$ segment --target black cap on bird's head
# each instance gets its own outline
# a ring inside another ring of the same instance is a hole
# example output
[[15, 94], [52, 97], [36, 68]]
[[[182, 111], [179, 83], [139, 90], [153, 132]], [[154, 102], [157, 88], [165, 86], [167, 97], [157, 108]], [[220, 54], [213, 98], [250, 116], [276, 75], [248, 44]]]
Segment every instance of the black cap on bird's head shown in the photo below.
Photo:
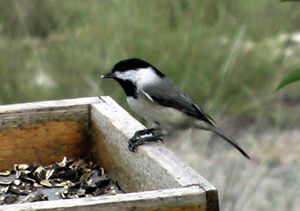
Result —
[[166, 76], [153, 66], [147, 62], [141, 59], [135, 58], [129, 58], [131, 59], [122, 60], [115, 64], [113, 67], [111, 71], [101, 76], [103, 78], [112, 78], [118, 82], [124, 90], [127, 96], [130, 96], [136, 98], [137, 96], [137, 86], [142, 86], [150, 80], [155, 79], [164, 78], [162, 77]]
[[122, 60], [115, 64], [112, 70], [112, 72], [117, 71], [123, 72], [124, 71], [131, 70], [135, 70], [141, 68], [145, 68], [152, 67], [152, 65], [145, 61], [141, 59], [135, 58], [129, 58], [131, 59]]
[[147, 62], [141, 59], [137, 58], [130, 58], [128, 59], [122, 60], [116, 63], [113, 67], [111, 71], [101, 76], [103, 78], [115, 78], [115, 72], [125, 72], [131, 70], [137, 70], [143, 68], [147, 68], [151, 67], [159, 77], [164, 77], [164, 74], [162, 73], [156, 68]]

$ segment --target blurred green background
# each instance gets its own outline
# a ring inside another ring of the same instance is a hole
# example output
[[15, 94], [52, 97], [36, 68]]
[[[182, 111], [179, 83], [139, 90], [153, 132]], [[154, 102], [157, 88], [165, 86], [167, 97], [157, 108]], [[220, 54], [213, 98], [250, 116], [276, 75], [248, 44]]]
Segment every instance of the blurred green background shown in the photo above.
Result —
[[[299, 128], [300, 104], [300, 83], [295, 83], [278, 92], [275, 90], [282, 76], [290, 70], [300, 66], [300, 3], [282, 2], [275, 0], [251, 0], [247, 1], [225, 0], [151, 0], [84, 0], [0, 0], [0, 104], [103, 95], [112, 95], [123, 107], [128, 108], [122, 91], [116, 83], [101, 80], [99, 75], [110, 70], [114, 64], [119, 60], [131, 57], [139, 57], [151, 63], [169, 76], [185, 90], [229, 131], [236, 133], [238, 138], [243, 140], [243, 145], [253, 158], [251, 164], [239, 164], [246, 162], [233, 151], [234, 159], [229, 158], [229, 167], [220, 162], [220, 157], [227, 156], [228, 148], [222, 155], [218, 152], [223, 149], [214, 150], [209, 141], [202, 141], [205, 146], [202, 154], [198, 151], [192, 159], [186, 156], [190, 151], [179, 151], [174, 145], [188, 150], [192, 140], [183, 145], [181, 141], [176, 141], [170, 147], [198, 171], [219, 188], [221, 206], [223, 210], [291, 210], [300, 205], [296, 200], [300, 195], [299, 171], [294, 172], [295, 167], [300, 169], [299, 160], [300, 150], [296, 140], [300, 140]], [[267, 177], [272, 179], [279, 177], [281, 183], [277, 190], [259, 189], [259, 182]], [[291, 168], [286, 170], [283, 176], [273, 175], [273, 170], [286, 165], [280, 156], [287, 157], [294, 155], [288, 162]], [[231, 174], [226, 173], [226, 167], [236, 169], [236, 177], [244, 177], [240, 182]], [[247, 181], [247, 174], [240, 175], [241, 171], [251, 172], [259, 179]], [[237, 189], [243, 189], [248, 183], [253, 184], [248, 191], [240, 193]], [[280, 149], [291, 146], [293, 151], [286, 150], [284, 155]], [[279, 134], [286, 134], [281, 140], [264, 137], [280, 137]], [[222, 180], [218, 176], [218, 171], [223, 173]], [[213, 155], [208, 155], [212, 147]], [[264, 203], [255, 203], [264, 199]], [[265, 143], [265, 149], [260, 145]]]

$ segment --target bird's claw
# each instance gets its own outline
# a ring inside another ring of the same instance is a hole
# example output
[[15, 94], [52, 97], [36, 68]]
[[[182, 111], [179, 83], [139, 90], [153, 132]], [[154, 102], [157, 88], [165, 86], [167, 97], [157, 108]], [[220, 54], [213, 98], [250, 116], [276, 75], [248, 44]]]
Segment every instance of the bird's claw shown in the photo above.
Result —
[[[136, 134], [130, 139], [129, 139], [128, 143], [128, 147], [131, 152], [136, 152], [138, 146], [143, 145], [145, 143], [152, 142], [156, 142], [161, 141], [163, 144], [163, 140], [161, 136], [159, 135], [153, 135], [152, 133], [152, 136], [140, 137], [142, 136], [136, 136]], [[145, 133], [148, 134], [150, 133]], [[137, 132], [139, 132], [138, 130]]]
[[138, 144], [137, 146], [136, 142], [137, 144], [137, 140], [134, 139], [130, 139], [128, 142], [128, 147], [131, 152], [136, 152]]

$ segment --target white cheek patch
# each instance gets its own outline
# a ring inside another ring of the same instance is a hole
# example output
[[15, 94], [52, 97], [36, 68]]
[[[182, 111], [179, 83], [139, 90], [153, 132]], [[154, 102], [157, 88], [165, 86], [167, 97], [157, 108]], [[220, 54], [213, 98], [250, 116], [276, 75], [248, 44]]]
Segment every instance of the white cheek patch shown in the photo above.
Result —
[[118, 72], [120, 71], [115, 72], [115, 76], [118, 78], [119, 78], [123, 80], [129, 80], [133, 81], [135, 79], [136, 75], [135, 70], [129, 70], [125, 72]]
[[116, 77], [117, 77], [123, 80], [129, 80], [141, 87], [145, 87], [144, 86], [155, 82], [160, 79], [155, 72], [151, 67], [147, 67], [149, 68], [142, 68], [135, 70], [129, 70], [125, 72], [117, 72], [115, 73]]

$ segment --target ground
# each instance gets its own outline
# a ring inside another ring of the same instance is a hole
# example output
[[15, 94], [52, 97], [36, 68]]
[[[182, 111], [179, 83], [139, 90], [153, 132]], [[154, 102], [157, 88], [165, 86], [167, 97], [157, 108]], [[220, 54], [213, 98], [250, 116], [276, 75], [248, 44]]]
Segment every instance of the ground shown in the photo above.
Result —
[[300, 205], [300, 192], [299, 188], [300, 172], [300, 130], [295, 129], [281, 130], [271, 128], [253, 135], [251, 128], [247, 127], [235, 138], [240, 141], [243, 148], [251, 155], [251, 160], [246, 159], [236, 150], [215, 136], [211, 136], [208, 132], [191, 131], [183, 132], [177, 140], [169, 140], [165, 142], [167, 146], [173, 150], [179, 157], [196, 170], [218, 189], [220, 201], [221, 210], [296, 210]]

